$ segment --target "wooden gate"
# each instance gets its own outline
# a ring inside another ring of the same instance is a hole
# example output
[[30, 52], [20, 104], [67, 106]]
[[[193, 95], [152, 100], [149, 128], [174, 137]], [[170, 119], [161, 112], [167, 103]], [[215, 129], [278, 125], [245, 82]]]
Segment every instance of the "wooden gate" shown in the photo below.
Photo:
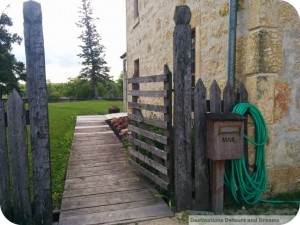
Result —
[[[129, 162], [139, 171], [163, 189], [167, 190], [173, 185], [173, 165], [172, 131], [172, 75], [167, 65], [165, 65], [163, 74], [141, 77], [135, 77], [128, 79], [128, 83], [132, 85], [132, 90], [128, 93], [132, 98], [132, 102], [128, 102], [128, 106], [132, 109], [132, 113], [127, 114], [131, 121], [128, 127], [132, 134], [129, 138], [132, 147], [129, 148], [129, 153], [130, 157]], [[138, 90], [141, 83], [163, 83], [163, 90], [159, 91], [152, 91]], [[164, 105], [148, 104], [142, 104], [138, 103], [140, 97], [142, 97], [156, 98], [156, 102], [159, 98]], [[143, 114], [151, 115], [151, 112], [161, 113], [162, 119], [147, 117]]]

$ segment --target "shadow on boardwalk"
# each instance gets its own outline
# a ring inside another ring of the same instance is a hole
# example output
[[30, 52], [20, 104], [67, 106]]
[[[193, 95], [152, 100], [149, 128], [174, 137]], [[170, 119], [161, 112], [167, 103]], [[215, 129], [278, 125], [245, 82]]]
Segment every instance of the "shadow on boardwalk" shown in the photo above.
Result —
[[156, 192], [145, 178], [136, 171], [127, 163], [123, 147], [119, 140], [114, 134], [106, 123], [107, 116], [78, 116], [73, 141], [68, 167], [61, 209], [59, 224], [64, 225], [114, 224], [120, 224], [173, 216], [173, 213], [162, 199], [156, 196]]

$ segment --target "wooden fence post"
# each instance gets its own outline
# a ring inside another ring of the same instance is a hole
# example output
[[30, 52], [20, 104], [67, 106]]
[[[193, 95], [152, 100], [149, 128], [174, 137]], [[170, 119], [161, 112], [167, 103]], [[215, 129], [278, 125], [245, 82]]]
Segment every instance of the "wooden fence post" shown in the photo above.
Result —
[[11, 209], [11, 205], [10, 180], [8, 158], [7, 144], [6, 137], [5, 113], [4, 102], [5, 101], [1, 100], [0, 99], [0, 201], [1, 209], [6, 218], [12, 221]]
[[23, 4], [24, 26], [25, 47], [26, 53], [27, 81], [28, 97], [31, 131], [32, 161], [33, 172], [34, 194], [35, 218], [35, 223], [41, 225], [52, 225], [52, 194], [50, 153], [49, 132], [47, 97], [46, 86], [45, 61], [44, 46], [42, 20], [42, 13], [41, 6], [39, 3], [32, 1], [28, 1]]
[[209, 179], [208, 160], [206, 156], [206, 123], [207, 103], [207, 91], [201, 79], [197, 83], [195, 88], [194, 101], [194, 116], [195, 138], [195, 146], [194, 150], [195, 166], [195, 210], [209, 210]]
[[[219, 169], [223, 167], [224, 161], [210, 161], [210, 174], [214, 176], [210, 178], [210, 184], [212, 196], [212, 205], [213, 211], [218, 212], [220, 211], [219, 205], [216, 204], [216, 202], [221, 202], [222, 208], [223, 206], [223, 193], [222, 193], [224, 190], [223, 186], [217, 186], [214, 184], [219, 183], [223, 183], [221, 182], [217, 182], [213, 183], [212, 180], [217, 180], [215, 179], [223, 180], [223, 172]], [[210, 112], [213, 113], [221, 113], [221, 91], [216, 81], [214, 80], [211, 86], [210, 91]]]
[[191, 28], [189, 24], [191, 17], [191, 12], [189, 7], [185, 5], [181, 6], [177, 6], [175, 10], [174, 19], [176, 25], [174, 30], [173, 39], [173, 49], [174, 97], [174, 162], [175, 172], [174, 176], [175, 188], [175, 195], [176, 207], [178, 211], [186, 210], [192, 208], [192, 181], [191, 170], [192, 166], [191, 163], [192, 159], [191, 154]]
[[172, 74], [167, 65], [164, 65], [164, 73], [167, 77], [167, 81], [164, 82], [164, 90], [167, 90], [167, 97], [164, 98], [164, 106], [167, 107], [167, 112], [164, 113], [164, 121], [167, 122], [167, 128], [164, 132], [164, 135], [168, 137], [167, 145], [164, 145], [164, 151], [168, 153], [168, 158], [166, 161], [167, 166], [168, 170], [169, 181], [170, 185], [170, 189], [173, 190], [174, 188], [174, 165], [173, 146], [173, 142], [172, 121]]
[[27, 137], [26, 122], [25, 118], [24, 105], [23, 101], [15, 89], [7, 100], [7, 113], [8, 135], [8, 140], [10, 152], [10, 161], [12, 178], [13, 202], [14, 222], [18, 224], [27, 225], [32, 224], [32, 216], [31, 203], [29, 195], [29, 183], [28, 160]]

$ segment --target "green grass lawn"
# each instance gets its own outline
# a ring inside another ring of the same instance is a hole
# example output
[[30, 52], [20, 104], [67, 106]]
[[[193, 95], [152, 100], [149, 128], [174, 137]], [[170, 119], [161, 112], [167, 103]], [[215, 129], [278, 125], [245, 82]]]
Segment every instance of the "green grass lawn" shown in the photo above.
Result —
[[113, 105], [117, 105], [122, 109], [123, 102], [95, 101], [86, 101], [82, 102], [53, 103], [48, 103], [49, 109], [50, 139], [51, 157], [51, 164], [53, 203], [53, 209], [59, 209], [62, 197], [68, 162], [75, 125], [77, 115], [107, 114], [108, 108]]

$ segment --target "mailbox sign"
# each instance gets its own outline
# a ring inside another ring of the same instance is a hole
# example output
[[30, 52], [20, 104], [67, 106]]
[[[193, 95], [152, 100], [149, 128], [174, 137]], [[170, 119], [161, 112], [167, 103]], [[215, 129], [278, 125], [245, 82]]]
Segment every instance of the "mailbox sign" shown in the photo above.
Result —
[[245, 118], [234, 114], [207, 114], [207, 157], [212, 160], [221, 160], [238, 159], [244, 157], [244, 135], [243, 137], [244, 130], [244, 126]]

